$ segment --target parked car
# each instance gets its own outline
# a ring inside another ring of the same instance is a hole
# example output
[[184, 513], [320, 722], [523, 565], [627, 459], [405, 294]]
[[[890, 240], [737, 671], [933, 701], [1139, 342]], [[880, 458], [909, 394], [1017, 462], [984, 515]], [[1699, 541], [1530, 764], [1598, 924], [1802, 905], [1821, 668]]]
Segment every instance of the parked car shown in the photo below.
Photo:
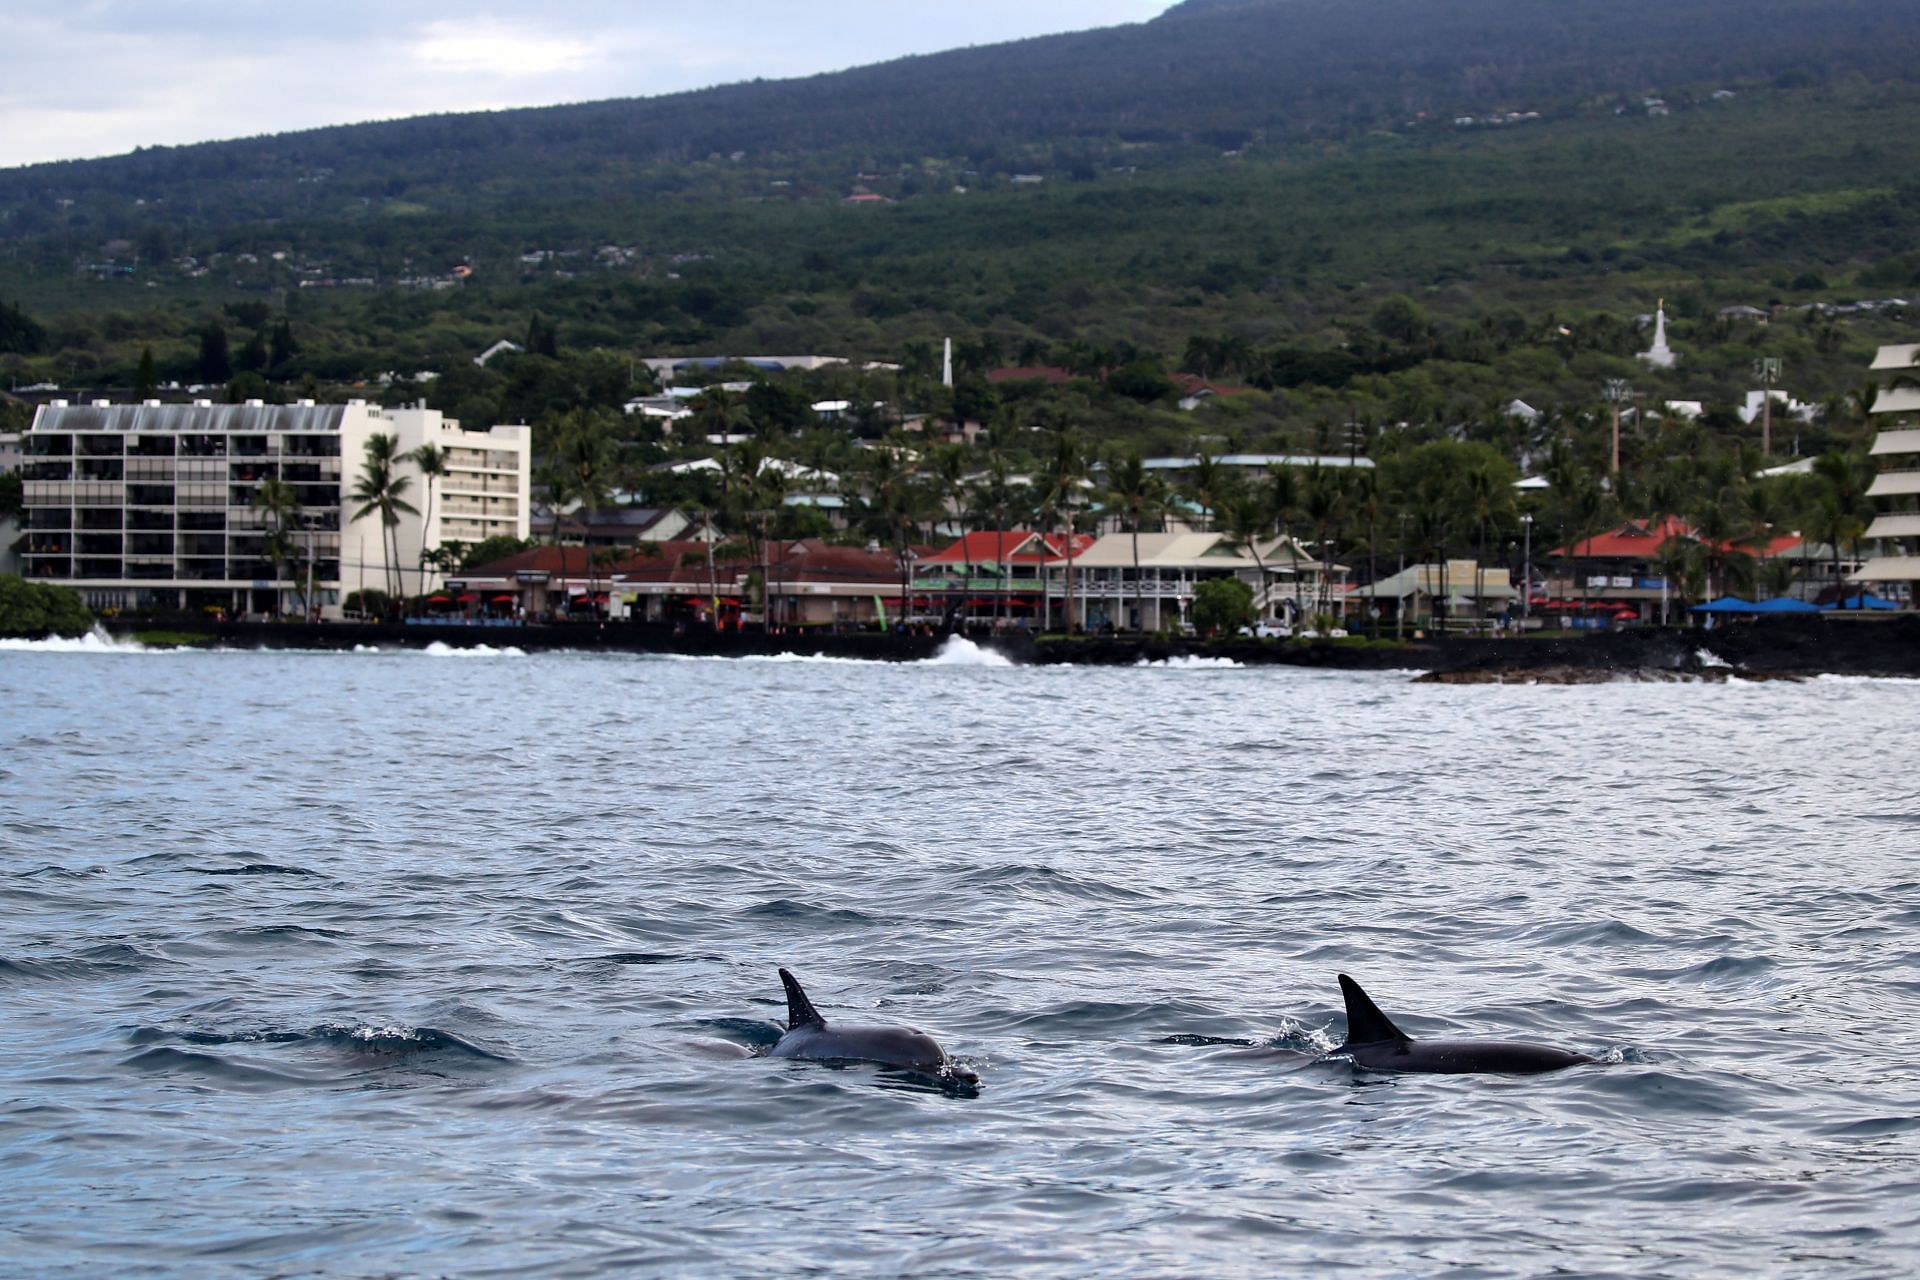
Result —
[[1263, 639], [1272, 638], [1290, 638], [1293, 633], [1292, 628], [1287, 624], [1266, 620], [1262, 620], [1254, 625], [1240, 628], [1239, 635]]

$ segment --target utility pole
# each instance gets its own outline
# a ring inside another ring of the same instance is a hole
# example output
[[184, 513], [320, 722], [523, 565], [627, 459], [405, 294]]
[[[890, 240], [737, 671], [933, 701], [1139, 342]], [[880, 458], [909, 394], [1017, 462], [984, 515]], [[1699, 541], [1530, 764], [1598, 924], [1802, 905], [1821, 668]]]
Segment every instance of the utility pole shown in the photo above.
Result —
[[1771, 415], [1772, 389], [1779, 382], [1782, 371], [1782, 361], [1776, 357], [1763, 357], [1755, 361], [1754, 370], [1763, 388], [1762, 421], [1762, 454], [1766, 457], [1771, 457]]

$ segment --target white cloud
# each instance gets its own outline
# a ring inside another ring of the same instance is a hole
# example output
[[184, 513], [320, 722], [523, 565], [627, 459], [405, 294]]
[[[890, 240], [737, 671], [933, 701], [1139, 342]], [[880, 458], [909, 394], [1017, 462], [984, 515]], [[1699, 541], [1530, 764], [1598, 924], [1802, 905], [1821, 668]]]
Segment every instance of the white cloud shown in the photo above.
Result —
[[0, 166], [420, 114], [660, 94], [743, 80], [807, 75], [918, 53], [1140, 20], [1164, 9], [1171, 0], [967, 0], [963, 3], [912, 3], [901, 0], [819, 0], [807, 7], [784, 0], [733, 0], [723, 9], [671, 0], [547, 0], [539, 6], [495, 0], [336, 0], [328, 6], [283, 5], [251, 0], [86, 0], [8, 17], [8, 38], [0, 43]]
[[412, 46], [413, 56], [431, 68], [460, 74], [511, 78], [581, 71], [605, 59], [605, 47], [589, 40], [557, 34], [547, 34], [499, 20], [462, 21], [444, 20], [428, 23]]

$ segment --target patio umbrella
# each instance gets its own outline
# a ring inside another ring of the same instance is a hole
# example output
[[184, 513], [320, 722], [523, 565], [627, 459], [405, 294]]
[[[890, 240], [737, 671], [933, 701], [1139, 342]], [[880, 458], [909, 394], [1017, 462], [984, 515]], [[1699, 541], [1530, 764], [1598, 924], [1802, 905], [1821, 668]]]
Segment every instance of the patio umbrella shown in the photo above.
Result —
[[1756, 613], [1771, 614], [1809, 614], [1821, 612], [1819, 607], [1808, 602], [1791, 598], [1779, 597], [1756, 603], [1753, 607]]

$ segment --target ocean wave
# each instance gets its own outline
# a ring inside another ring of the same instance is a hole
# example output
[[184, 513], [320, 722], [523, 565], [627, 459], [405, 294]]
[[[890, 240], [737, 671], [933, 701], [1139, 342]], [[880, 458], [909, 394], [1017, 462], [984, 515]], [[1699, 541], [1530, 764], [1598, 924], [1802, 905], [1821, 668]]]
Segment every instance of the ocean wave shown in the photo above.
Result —
[[962, 636], [949, 636], [945, 642], [940, 652], [930, 658], [922, 660], [917, 665], [957, 666], [968, 667], [1005, 668], [1016, 665], [1002, 653], [984, 647]]
[[89, 633], [77, 638], [50, 637], [38, 640], [12, 639], [0, 639], [0, 650], [11, 651], [58, 653], [85, 653], [142, 654], [154, 652], [172, 652], [168, 650], [153, 650], [135, 640], [115, 638], [97, 625]]
[[515, 646], [496, 647], [483, 644], [467, 647], [454, 647], [436, 639], [419, 652], [434, 657], [479, 658], [504, 657], [528, 657], [527, 652]]
[[1230, 658], [1189, 655], [1176, 655], [1165, 659], [1157, 660], [1141, 659], [1133, 665], [1137, 668], [1188, 670], [1213, 669], [1243, 669], [1243, 664]]

